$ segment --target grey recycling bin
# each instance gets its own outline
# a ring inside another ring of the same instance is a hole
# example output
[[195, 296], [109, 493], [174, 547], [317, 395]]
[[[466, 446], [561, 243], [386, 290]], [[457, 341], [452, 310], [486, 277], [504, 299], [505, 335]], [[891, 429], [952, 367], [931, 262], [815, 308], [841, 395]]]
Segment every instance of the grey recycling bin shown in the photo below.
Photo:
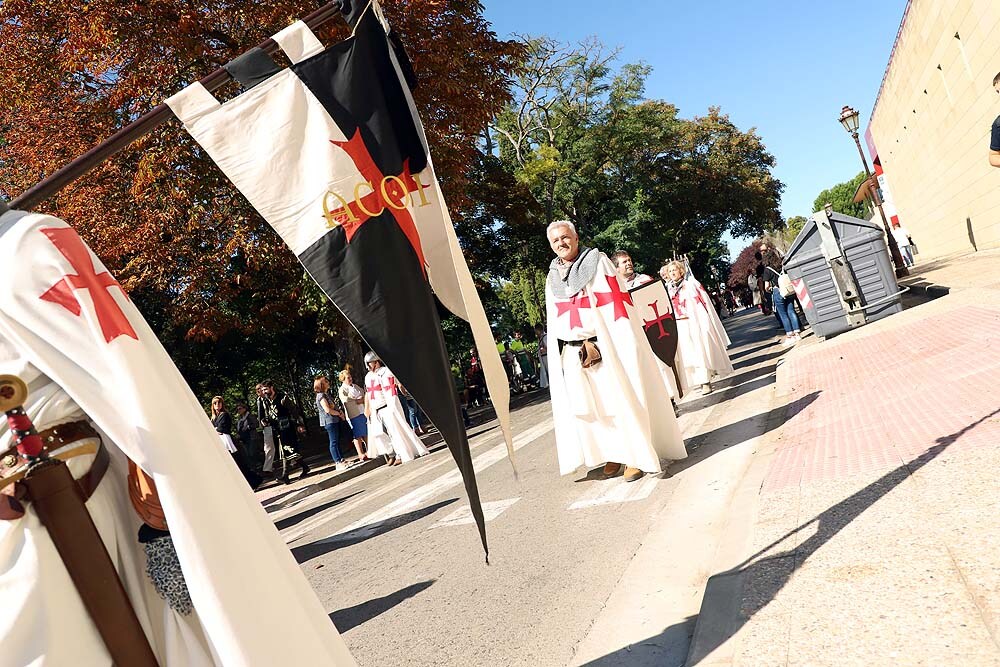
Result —
[[799, 233], [785, 257], [784, 268], [796, 286], [807, 319], [816, 336], [829, 337], [902, 311], [901, 295], [907, 288], [900, 289], [897, 283], [893, 264], [881, 227], [877, 224], [841, 214], [821, 211], [814, 215]]

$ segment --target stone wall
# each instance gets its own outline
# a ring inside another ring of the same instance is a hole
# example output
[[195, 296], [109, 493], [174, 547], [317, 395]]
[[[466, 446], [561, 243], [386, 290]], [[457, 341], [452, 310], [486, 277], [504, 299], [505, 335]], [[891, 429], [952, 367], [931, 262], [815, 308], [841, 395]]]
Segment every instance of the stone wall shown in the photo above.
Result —
[[920, 260], [971, 250], [973, 237], [979, 249], [1000, 246], [1000, 169], [989, 166], [988, 157], [991, 123], [1000, 113], [1000, 96], [993, 90], [992, 80], [1000, 69], [1000, 0], [910, 0], [873, 114], [869, 128], [902, 225], [907, 227], [920, 250]]

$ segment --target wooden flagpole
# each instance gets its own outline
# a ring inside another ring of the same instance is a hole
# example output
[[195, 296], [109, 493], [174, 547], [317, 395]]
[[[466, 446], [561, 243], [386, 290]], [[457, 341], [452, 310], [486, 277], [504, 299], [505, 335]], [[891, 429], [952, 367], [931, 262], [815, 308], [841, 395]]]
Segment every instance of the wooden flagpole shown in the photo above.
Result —
[[[161, 104], [120, 130], [108, 139], [58, 170], [23, 193], [8, 204], [13, 209], [28, 210], [49, 198], [72, 182], [88, 173], [103, 162], [174, 117], [173, 113], [166, 104]], [[340, 1], [334, 0], [301, 19], [312, 29], [316, 29], [341, 14]], [[225, 68], [220, 67], [199, 81], [210, 92], [217, 90], [232, 79]], [[273, 39], [267, 39], [256, 47], [270, 54], [276, 53], [279, 47]]]

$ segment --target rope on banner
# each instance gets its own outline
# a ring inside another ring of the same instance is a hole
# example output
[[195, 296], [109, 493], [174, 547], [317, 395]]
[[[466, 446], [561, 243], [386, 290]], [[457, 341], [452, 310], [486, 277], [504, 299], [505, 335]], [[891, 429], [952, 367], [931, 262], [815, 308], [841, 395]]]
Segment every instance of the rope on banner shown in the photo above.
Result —
[[[49, 198], [134, 142], [175, 117], [172, 111], [165, 104], [161, 104], [117, 132], [108, 139], [55, 172], [27, 190], [8, 204], [10, 208], [26, 211]], [[341, 14], [340, 0], [334, 0], [301, 19], [311, 29], [315, 30]], [[233, 79], [224, 67], [220, 67], [199, 81], [209, 92], [214, 92]], [[270, 55], [279, 51], [278, 43], [269, 38], [256, 47]]]

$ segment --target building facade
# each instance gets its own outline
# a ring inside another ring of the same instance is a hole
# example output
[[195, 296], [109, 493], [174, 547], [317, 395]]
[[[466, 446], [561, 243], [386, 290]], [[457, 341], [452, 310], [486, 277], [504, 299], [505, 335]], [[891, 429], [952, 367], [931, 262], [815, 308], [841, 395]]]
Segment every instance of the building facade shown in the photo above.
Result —
[[991, 83], [1000, 69], [1000, 0], [909, 0], [873, 112], [866, 137], [878, 172], [890, 184], [896, 213], [920, 250], [920, 260], [977, 249], [1000, 247], [1000, 170], [988, 164], [991, 125], [1000, 112], [1000, 100]]

